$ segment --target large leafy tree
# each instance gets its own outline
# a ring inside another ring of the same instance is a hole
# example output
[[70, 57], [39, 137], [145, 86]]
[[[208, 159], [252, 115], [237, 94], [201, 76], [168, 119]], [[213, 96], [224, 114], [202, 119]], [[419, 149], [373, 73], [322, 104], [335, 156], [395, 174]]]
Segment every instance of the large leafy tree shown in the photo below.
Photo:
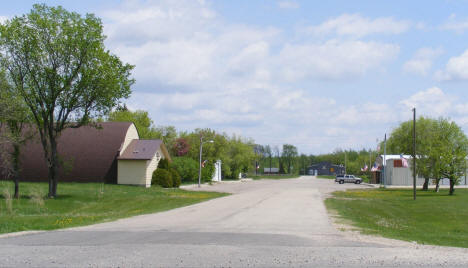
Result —
[[440, 174], [450, 180], [450, 187], [449, 194], [452, 196], [455, 190], [454, 187], [465, 173], [466, 169], [466, 160], [468, 148], [468, 140], [466, 136], [459, 126], [455, 122], [442, 119], [439, 119], [437, 130], [440, 147], [439, 151], [440, 153], [438, 167]]
[[[253, 141], [235, 135], [229, 136], [226, 134], [220, 134], [210, 129], [197, 129], [190, 133], [184, 132], [180, 132], [180, 137], [185, 139], [190, 146], [189, 150], [186, 156], [198, 161], [200, 141], [200, 136], [203, 136], [203, 140], [206, 141], [213, 140], [213, 143], [204, 143], [203, 148], [203, 159], [208, 161], [207, 163], [202, 171], [202, 178], [205, 171], [214, 171], [214, 164], [217, 159], [222, 160], [222, 171], [224, 178], [237, 179], [240, 172], [247, 172], [252, 163], [255, 159], [255, 155], [253, 149]], [[206, 174], [211, 178], [212, 174]]]
[[175, 153], [172, 150], [176, 142], [177, 136], [177, 129], [173, 126], [159, 126], [155, 127], [153, 120], [149, 116], [148, 112], [143, 110], [139, 110], [133, 111], [129, 110], [126, 106], [121, 106], [116, 109], [110, 113], [107, 119], [110, 121], [123, 122], [133, 122], [135, 125], [139, 133], [139, 137], [143, 139], [161, 139], [165, 143], [166, 147], [170, 149], [171, 153]]
[[282, 163], [280, 155], [280, 150], [278, 146], [276, 144], [272, 149], [272, 153], [274, 157], [275, 155], [278, 161], [278, 173], [281, 173], [283, 169], [282, 166], [283, 166]]
[[152, 139], [158, 137], [158, 133], [154, 129], [153, 122], [148, 115], [147, 111], [140, 110], [132, 111], [128, 110], [125, 106], [111, 112], [108, 117], [108, 121], [121, 122], [133, 122], [137, 128], [140, 138], [145, 139]]
[[287, 172], [290, 173], [291, 173], [291, 167], [293, 162], [295, 158], [298, 154], [297, 148], [293, 145], [289, 144], [284, 144], [283, 146], [282, 155], [285, 160], [287, 164]]
[[305, 175], [307, 174], [308, 158], [305, 154], [301, 154], [298, 159], [299, 163], [302, 169], [298, 170], [299, 174]]
[[265, 147], [262, 145], [258, 144], [254, 144], [253, 146], [253, 150], [255, 155], [255, 161], [254, 168], [256, 176], [258, 172], [258, 166], [259, 168], [260, 164], [265, 157]]
[[172, 148], [178, 136], [176, 128], [173, 126], [157, 126], [157, 127], [153, 129], [156, 138], [160, 139], [163, 141], [167, 148]]
[[177, 138], [174, 143], [172, 149], [174, 155], [178, 157], [181, 157], [185, 155], [189, 152], [190, 148], [190, 144], [188, 143], [186, 139], [182, 138]]
[[131, 92], [130, 87], [135, 80], [129, 78], [133, 66], [122, 63], [120, 59], [105, 49], [102, 21], [92, 14], [81, 15], [73, 12], [69, 12], [61, 7], [50, 7], [43, 4], [34, 6], [30, 13], [7, 21], [0, 27], [0, 61], [13, 85], [14, 89], [23, 99], [30, 110], [42, 144], [49, 171], [49, 197], [54, 198], [57, 192], [57, 175], [59, 159], [57, 151], [57, 139], [65, 128], [78, 127], [90, 123], [91, 118], [105, 115], [123, 98], [127, 98]]
[[228, 145], [227, 158], [231, 160], [230, 166], [231, 174], [232, 178], [236, 178], [240, 172], [247, 172], [252, 163], [256, 158], [253, 148], [254, 144], [252, 140], [244, 139], [238, 136], [233, 135], [233, 136], [228, 138]]
[[[449, 178], [450, 182], [450, 194], [454, 194], [454, 187], [460, 177], [464, 175], [466, 167], [465, 159], [467, 155], [468, 147], [468, 140], [466, 136], [459, 126], [455, 122], [445, 119], [435, 119], [420, 117], [416, 122], [416, 132], [417, 136], [416, 143], [416, 173], [426, 178], [422, 189], [427, 190], [429, 179], [435, 179], [437, 183], [435, 188], [438, 192], [440, 178]], [[393, 131], [387, 143], [387, 147], [391, 153], [395, 153], [412, 154], [412, 134], [413, 124], [411, 120], [403, 123]]]
[[25, 129], [26, 124], [30, 123], [31, 118], [29, 110], [21, 97], [15, 94], [7, 80], [4, 72], [0, 70], [0, 146], [0, 157], [5, 175], [11, 177], [14, 183], [14, 197], [19, 199], [19, 188], [20, 156], [21, 146], [25, 144], [26, 141], [32, 137], [32, 133], [27, 129]]
[[182, 179], [182, 181], [186, 182], [193, 181], [193, 182], [197, 180], [198, 174], [199, 165], [198, 161], [195, 160], [189, 157], [174, 157], [171, 165], [175, 168], [180, 175]]
[[273, 157], [272, 153], [273, 153], [271, 148], [270, 145], [266, 145], [265, 147], [264, 145], [264, 151], [265, 157], [267, 157], [269, 161], [269, 170], [271, 174], [272, 162], [272, 155]]
[[[441, 133], [438, 130], [438, 120], [424, 117], [419, 117], [416, 123], [416, 149], [417, 147], [416, 170], [417, 174], [425, 178], [425, 181], [423, 185], [423, 190], [428, 190], [429, 179], [438, 179], [439, 172], [436, 168], [440, 154], [441, 145], [438, 137]], [[402, 123], [398, 127], [393, 130], [387, 143], [387, 149], [390, 153], [397, 154], [413, 154], [413, 148], [412, 138], [413, 132], [413, 121], [407, 121]]]

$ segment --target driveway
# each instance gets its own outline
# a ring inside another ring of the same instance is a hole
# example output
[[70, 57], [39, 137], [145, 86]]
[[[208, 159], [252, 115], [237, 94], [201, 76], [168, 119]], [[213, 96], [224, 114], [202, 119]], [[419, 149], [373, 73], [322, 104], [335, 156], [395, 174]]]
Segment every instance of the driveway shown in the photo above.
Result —
[[[288, 266], [301, 267], [322, 266], [343, 267], [373, 267], [390, 266], [407, 267], [424, 266], [428, 267], [455, 266], [466, 267], [468, 263], [468, 249], [423, 246], [412, 243], [360, 235], [355, 232], [341, 231], [333, 224], [324, 207], [323, 198], [333, 191], [351, 188], [365, 188], [369, 186], [349, 184], [339, 185], [330, 180], [317, 179], [313, 177], [302, 177], [298, 179], [280, 180], [267, 180], [240, 182], [225, 182], [209, 186], [203, 186], [201, 190], [229, 192], [233, 195], [165, 212], [139, 216], [101, 224], [64, 230], [0, 238], [0, 266], [37, 267], [62, 267], [66, 266], [87, 267], [231, 267], [283, 267]], [[193, 190], [200, 190], [196, 187], [189, 186]]]

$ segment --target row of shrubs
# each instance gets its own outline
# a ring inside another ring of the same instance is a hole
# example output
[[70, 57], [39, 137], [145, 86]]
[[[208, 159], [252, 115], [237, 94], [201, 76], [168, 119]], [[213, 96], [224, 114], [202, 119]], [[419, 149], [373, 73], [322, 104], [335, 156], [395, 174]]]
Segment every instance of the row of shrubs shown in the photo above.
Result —
[[[199, 162], [189, 157], [183, 156], [185, 157], [174, 157], [170, 167], [176, 169], [180, 176], [183, 182], [197, 182], [199, 174]], [[207, 182], [211, 181], [213, 174], [215, 170], [214, 163], [209, 161], [201, 171], [201, 182]]]
[[158, 164], [158, 165], [157, 169], [153, 172], [152, 177], [152, 184], [159, 185], [162, 187], [167, 188], [177, 188], [180, 186], [181, 182], [181, 177], [177, 171], [177, 170], [171, 167], [170, 167], [169, 163], [167, 159], [161, 159]]

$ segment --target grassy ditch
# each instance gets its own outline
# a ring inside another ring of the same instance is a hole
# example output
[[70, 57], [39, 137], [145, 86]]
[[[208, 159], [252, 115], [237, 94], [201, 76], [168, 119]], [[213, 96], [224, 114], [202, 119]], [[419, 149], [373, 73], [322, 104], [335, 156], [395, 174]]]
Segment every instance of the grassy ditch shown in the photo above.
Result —
[[20, 200], [12, 199], [13, 184], [9, 182], [0, 181], [0, 233], [4, 233], [31, 230], [47, 230], [86, 225], [119, 219], [137, 215], [164, 211], [227, 195], [222, 193], [204, 192], [193, 192], [176, 189], [165, 189], [155, 186], [148, 188], [133, 186], [115, 185], [95, 183], [59, 183], [58, 188], [59, 196], [55, 199], [47, 199], [46, 196], [48, 187], [48, 183], [20, 183]]
[[372, 190], [352, 190], [336, 192], [324, 202], [329, 210], [337, 213], [339, 218], [349, 221], [363, 233], [368, 234], [380, 235], [385, 237], [409, 241], [415, 241], [421, 244], [427, 244], [447, 246], [468, 247], [468, 189], [456, 189], [455, 196], [448, 196], [448, 189], [443, 189], [438, 193], [431, 191], [417, 191], [417, 201], [413, 200], [411, 189], [376, 189]]

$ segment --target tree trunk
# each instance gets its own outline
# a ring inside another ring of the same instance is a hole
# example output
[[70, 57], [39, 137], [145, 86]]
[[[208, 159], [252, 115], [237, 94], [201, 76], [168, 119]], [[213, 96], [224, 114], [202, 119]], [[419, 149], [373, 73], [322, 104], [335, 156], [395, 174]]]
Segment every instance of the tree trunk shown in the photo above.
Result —
[[270, 156], [270, 166], [269, 173], [271, 174], [272, 160], [271, 154]]
[[14, 144], [13, 147], [14, 147], [13, 156], [13, 177], [15, 190], [14, 193], [14, 198], [17, 199], [19, 198], [19, 163], [20, 147], [18, 144]]
[[56, 140], [51, 138], [50, 143], [50, 147], [49, 168], [49, 172], [48, 176], [49, 182], [49, 192], [48, 197], [50, 198], [54, 198], [56, 197], [57, 187], [57, 176], [58, 164], [57, 147]]
[[454, 192], [455, 188], [454, 190], [455, 180], [451, 178], [450, 179], [450, 186], [449, 195], [453, 195], [454, 193]]
[[427, 191], [428, 190], [429, 178], [425, 178], [425, 179], [422, 189], [423, 191]]
[[436, 179], [436, 183], [435, 192], [439, 192], [439, 187], [440, 179]]

